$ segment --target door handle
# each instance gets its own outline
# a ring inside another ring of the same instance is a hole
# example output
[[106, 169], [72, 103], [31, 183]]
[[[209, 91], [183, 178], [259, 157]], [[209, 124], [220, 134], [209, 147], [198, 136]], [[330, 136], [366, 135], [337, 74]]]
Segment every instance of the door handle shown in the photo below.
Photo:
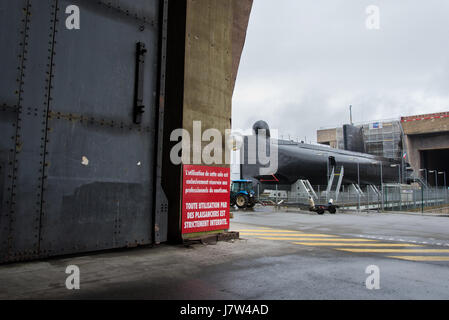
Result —
[[145, 111], [145, 106], [143, 103], [144, 74], [145, 66], [145, 58], [147, 51], [144, 43], [138, 41], [137, 45], [136, 56], [136, 68], [135, 89], [134, 112], [133, 111], [134, 123], [136, 124], [140, 124], [142, 120], [142, 115]]

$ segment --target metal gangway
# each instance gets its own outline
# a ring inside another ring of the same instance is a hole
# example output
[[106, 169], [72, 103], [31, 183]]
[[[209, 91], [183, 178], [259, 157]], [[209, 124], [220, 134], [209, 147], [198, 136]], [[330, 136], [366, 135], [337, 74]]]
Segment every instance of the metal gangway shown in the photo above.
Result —
[[365, 194], [359, 185], [355, 183], [352, 183], [350, 186], [350, 190], [358, 195], [363, 198], [365, 195]]
[[316, 200], [318, 197], [309, 180], [303, 180], [301, 179], [294, 183], [291, 188], [291, 191], [294, 197], [298, 198], [305, 198], [307, 199], [311, 197]]
[[344, 175], [344, 168], [342, 165], [338, 174], [335, 170], [335, 167], [332, 168], [332, 171], [329, 178], [327, 187], [326, 192], [326, 201], [328, 201], [332, 198], [335, 202], [338, 202], [339, 195]]

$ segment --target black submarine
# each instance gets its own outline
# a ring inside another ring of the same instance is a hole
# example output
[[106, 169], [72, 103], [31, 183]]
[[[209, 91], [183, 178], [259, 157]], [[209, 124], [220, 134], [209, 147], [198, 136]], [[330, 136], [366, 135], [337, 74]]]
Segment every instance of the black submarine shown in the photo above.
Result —
[[[354, 184], [379, 186], [386, 183], [408, 183], [412, 182], [411, 172], [403, 169], [411, 166], [405, 162], [364, 153], [335, 149], [328, 146], [303, 143], [272, 138], [268, 124], [264, 121], [257, 121], [253, 127], [253, 136], [243, 136], [240, 163], [240, 174], [242, 179], [247, 179], [265, 185], [291, 185], [300, 179], [307, 180], [313, 185], [327, 185], [330, 177], [333, 173], [338, 175], [342, 174], [342, 185]], [[265, 143], [264, 152], [277, 162], [274, 166], [261, 163], [257, 156], [251, 156], [250, 150], [256, 150], [256, 154]]]

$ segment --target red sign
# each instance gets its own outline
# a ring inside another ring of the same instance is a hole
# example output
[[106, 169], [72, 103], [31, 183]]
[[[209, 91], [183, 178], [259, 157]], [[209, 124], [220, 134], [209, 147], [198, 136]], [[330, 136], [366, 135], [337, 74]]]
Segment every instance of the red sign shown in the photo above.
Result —
[[183, 165], [183, 189], [182, 212], [182, 234], [194, 233], [218, 230], [225, 230], [229, 229], [230, 206], [230, 168], [210, 167], [207, 166]]

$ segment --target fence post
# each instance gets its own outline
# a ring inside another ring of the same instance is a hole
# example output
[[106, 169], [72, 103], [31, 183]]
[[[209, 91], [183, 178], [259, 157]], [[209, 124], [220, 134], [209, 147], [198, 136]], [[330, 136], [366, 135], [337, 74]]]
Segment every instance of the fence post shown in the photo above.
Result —
[[422, 215], [424, 212], [424, 185], [421, 185], [421, 205]]
[[382, 182], [381, 184], [381, 210], [383, 213], [384, 209], [384, 186]]
[[276, 212], [278, 209], [278, 185], [276, 184], [275, 200], [275, 202]]
[[[370, 210], [370, 194], [369, 189], [370, 189], [368, 185], [367, 188], [367, 199], [368, 207], [367, 209]], [[364, 207], [366, 208], [366, 206]]]
[[379, 213], [380, 211], [380, 204], [381, 206], [380, 201], [380, 192], [379, 190], [382, 188], [380, 187], [376, 190], [378, 191], [377, 193], [377, 209]]
[[260, 185], [258, 182], [257, 187], [257, 199], [260, 199]]
[[359, 191], [360, 185], [358, 185], [357, 193], [358, 197], [358, 202], [357, 207], [359, 213], [361, 208], [360, 199], [360, 189]]

